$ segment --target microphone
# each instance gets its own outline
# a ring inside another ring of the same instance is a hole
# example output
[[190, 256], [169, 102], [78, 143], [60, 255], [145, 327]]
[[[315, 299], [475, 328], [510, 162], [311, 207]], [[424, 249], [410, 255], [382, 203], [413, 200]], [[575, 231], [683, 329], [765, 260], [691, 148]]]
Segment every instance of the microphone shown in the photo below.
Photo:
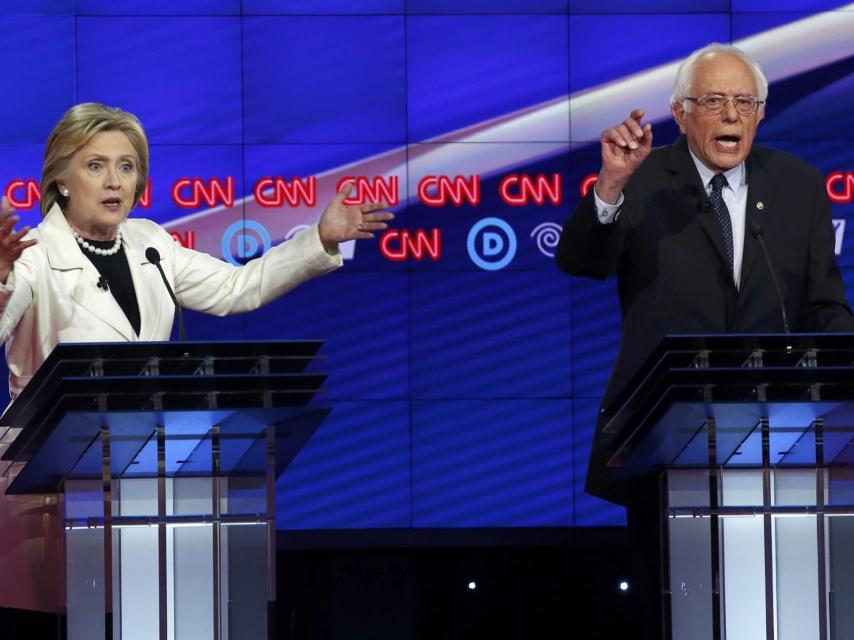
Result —
[[186, 341], [186, 336], [185, 332], [182, 312], [181, 308], [160, 264], [161, 256], [155, 247], [148, 247], [145, 252], [145, 257], [150, 263], [156, 266], [172, 301], [173, 301], [177, 313], [179, 329], [180, 341]]
[[100, 276], [98, 281], [96, 286], [106, 292], [109, 290], [109, 283], [108, 279], [103, 276]]
[[785, 333], [789, 334], [791, 333], [788, 321], [783, 297], [767, 247], [764, 238], [764, 232], [761, 226], [755, 222], [750, 223], [750, 231], [754, 238], [758, 240], [763, 250], [768, 268], [771, 274], [773, 283], [777, 294], [780, 306]]
[[707, 213], [712, 207], [711, 202], [704, 189], [702, 189], [698, 186], [695, 185], [688, 188], [685, 193], [690, 198], [694, 200], [696, 204], [696, 208], [699, 213]]

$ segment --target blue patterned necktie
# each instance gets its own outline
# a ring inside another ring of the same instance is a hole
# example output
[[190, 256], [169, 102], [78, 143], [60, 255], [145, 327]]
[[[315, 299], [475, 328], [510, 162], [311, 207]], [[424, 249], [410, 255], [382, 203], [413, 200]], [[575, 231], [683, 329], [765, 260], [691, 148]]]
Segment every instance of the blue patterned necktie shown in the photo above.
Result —
[[732, 275], [734, 260], [734, 247], [730, 214], [726, 205], [723, 199], [722, 192], [723, 187], [728, 185], [726, 177], [722, 174], [716, 174], [711, 181], [711, 190], [710, 199], [721, 227], [723, 238], [730, 269]]

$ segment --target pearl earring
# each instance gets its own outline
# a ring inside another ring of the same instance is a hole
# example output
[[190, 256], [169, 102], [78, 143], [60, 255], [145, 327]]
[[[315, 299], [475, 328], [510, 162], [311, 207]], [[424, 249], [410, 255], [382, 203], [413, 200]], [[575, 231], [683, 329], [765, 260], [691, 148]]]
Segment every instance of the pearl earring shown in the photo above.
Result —
[[66, 188], [62, 188], [61, 187], [60, 192], [64, 197], [68, 197], [69, 193], [69, 192]]

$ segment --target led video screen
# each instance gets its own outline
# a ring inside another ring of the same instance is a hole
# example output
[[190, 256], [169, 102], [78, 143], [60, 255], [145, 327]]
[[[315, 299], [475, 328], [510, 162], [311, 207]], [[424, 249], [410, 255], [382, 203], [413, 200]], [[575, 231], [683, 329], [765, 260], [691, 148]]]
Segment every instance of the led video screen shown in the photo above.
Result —
[[619, 344], [620, 315], [614, 283], [569, 278], [552, 261], [561, 225], [594, 181], [599, 167], [598, 134], [637, 107], [645, 108], [657, 144], [668, 144], [679, 134], [669, 114], [669, 94], [677, 63], [693, 50], [713, 41], [737, 43], [760, 60], [770, 80], [770, 97], [757, 142], [795, 153], [821, 169], [832, 205], [837, 253], [850, 294], [854, 294], [854, 250], [847, 222], [854, 214], [854, 38], [854, 5], [830, 2], [644, 2], [564, 0], [450, 2], [445, 0], [104, 2], [104, 0], [0, 2], [0, 68], [8, 93], [0, 103], [0, 186], [30, 226], [40, 221], [38, 184], [45, 138], [64, 111], [77, 102], [96, 101], [121, 107], [140, 116], [151, 143], [151, 182], [134, 216], [149, 217], [170, 230], [177, 241], [239, 266], [314, 222], [341, 184], [354, 182], [352, 201], [387, 200], [398, 218], [374, 240], [343, 244], [344, 269], [302, 286], [273, 304], [244, 316], [217, 318], [186, 314], [191, 339], [323, 339], [330, 417], [278, 481], [280, 530], [599, 526], [624, 524], [624, 509], [589, 496], [582, 490], [598, 405]]

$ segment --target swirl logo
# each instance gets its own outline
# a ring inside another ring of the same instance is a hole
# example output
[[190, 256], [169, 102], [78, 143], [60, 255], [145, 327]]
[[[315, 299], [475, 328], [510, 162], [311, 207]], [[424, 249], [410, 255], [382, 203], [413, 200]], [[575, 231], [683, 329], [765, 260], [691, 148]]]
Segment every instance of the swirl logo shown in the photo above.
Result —
[[471, 228], [467, 240], [467, 248], [470, 258], [479, 268], [490, 271], [496, 271], [504, 268], [513, 260], [517, 247], [517, 239], [512, 227], [506, 222], [499, 218], [490, 217], [482, 219]]
[[557, 245], [561, 234], [562, 228], [559, 224], [552, 222], [545, 222], [536, 226], [533, 230], [530, 235], [535, 241], [538, 249], [542, 254], [550, 258], [554, 258]]
[[223, 258], [234, 265], [239, 266], [256, 257], [263, 255], [272, 245], [270, 235], [264, 226], [256, 221], [248, 219], [244, 221], [236, 221], [225, 230], [222, 239], [221, 247]]
[[301, 231], [310, 227], [311, 225], [301, 224], [295, 226], [288, 231], [284, 238], [285, 241], [292, 239], [295, 235]]

